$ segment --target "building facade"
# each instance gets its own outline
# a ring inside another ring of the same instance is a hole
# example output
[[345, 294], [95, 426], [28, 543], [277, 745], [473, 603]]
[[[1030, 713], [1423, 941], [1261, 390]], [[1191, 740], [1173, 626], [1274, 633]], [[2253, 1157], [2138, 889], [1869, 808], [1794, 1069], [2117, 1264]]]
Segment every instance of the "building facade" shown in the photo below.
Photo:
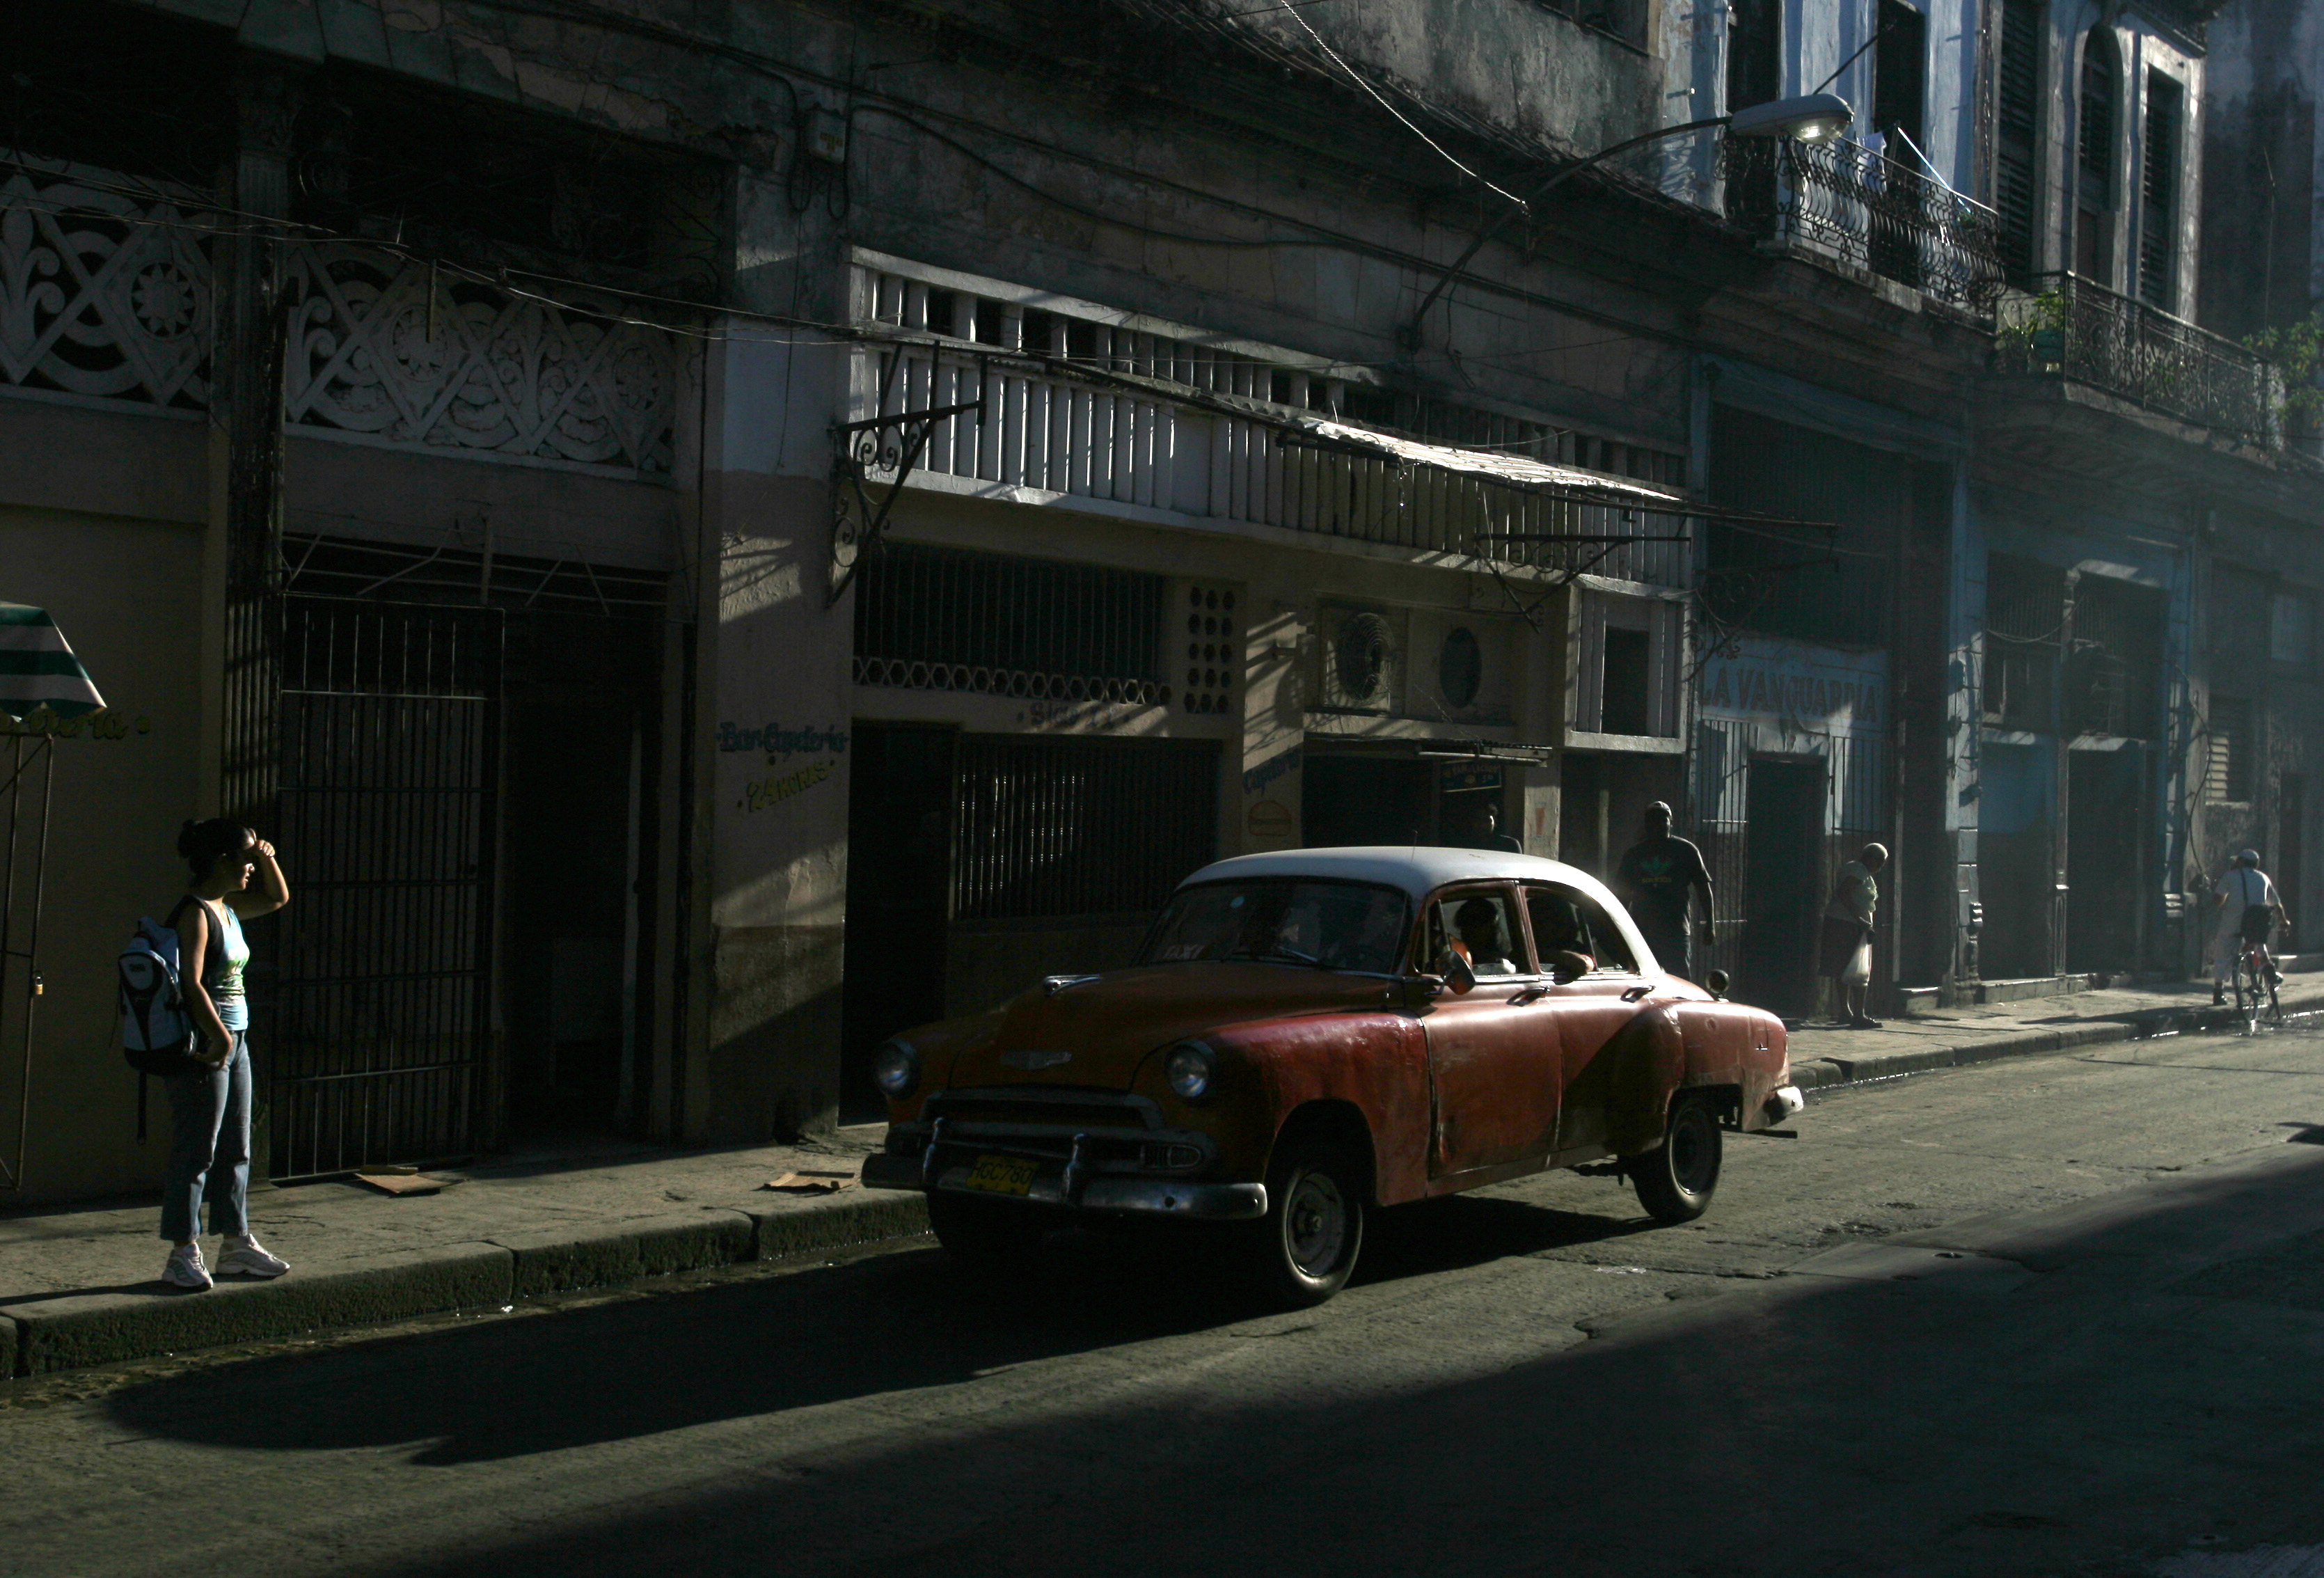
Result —
[[[1836, 863], [1874, 837], [1893, 846], [1878, 946], [1885, 997], [2189, 964], [2189, 891], [2243, 804], [2276, 817], [2300, 782], [2291, 658], [2258, 696], [2215, 610], [2290, 596], [2271, 653], [2296, 646], [2297, 595], [2231, 580], [2301, 540], [2324, 495], [2267, 364], [2203, 329], [2207, 18], [2185, 9], [1867, 1], [1830, 8], [1358, 0], [1315, 11], [1165, 4], [610, 8], [500, 0], [260, 0], [224, 19], [200, 0], [87, 1], [0, 23], [18, 74], [0, 134], [0, 598], [51, 609], [112, 704], [56, 739], [39, 1017], [0, 1057], [0, 1093], [24, 1112], [23, 1196], [57, 1199], [143, 1186], [129, 1079], [101, 1048], [117, 932], [169, 902], [176, 823], [222, 810], [271, 830], [299, 892], [257, 941], [269, 1168], [287, 1179], [583, 1130], [742, 1144], [870, 1114], [869, 1049], [905, 1024], [989, 1007], [1043, 974], [1121, 963], [1173, 882], [1217, 855], [1306, 844], [1467, 842], [1492, 822], [1528, 850], [1609, 872], [1650, 800], [1670, 800], [1711, 855], [1720, 899], [1705, 964], [1788, 1014], [1815, 1007], [1809, 938]], [[1858, 108], [1849, 137], [1815, 144], [1683, 129], [1544, 186], [1612, 144], [1825, 88]]]

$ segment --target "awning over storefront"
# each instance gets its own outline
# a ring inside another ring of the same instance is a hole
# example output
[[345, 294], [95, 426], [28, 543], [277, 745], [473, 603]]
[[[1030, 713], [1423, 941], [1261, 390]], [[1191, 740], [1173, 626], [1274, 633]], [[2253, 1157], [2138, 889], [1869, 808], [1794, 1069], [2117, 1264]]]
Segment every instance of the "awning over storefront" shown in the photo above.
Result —
[[0, 711], [20, 720], [43, 706], [60, 718], [80, 716], [105, 706], [104, 700], [49, 613], [40, 608], [0, 602]]
[[1341, 445], [1403, 463], [1477, 476], [1582, 503], [1634, 508], [1666, 513], [1692, 512], [1683, 495], [1618, 475], [1543, 461], [1528, 457], [1426, 443], [1373, 429], [1326, 420], [1303, 420], [1295, 423], [1296, 431], [1312, 439]]

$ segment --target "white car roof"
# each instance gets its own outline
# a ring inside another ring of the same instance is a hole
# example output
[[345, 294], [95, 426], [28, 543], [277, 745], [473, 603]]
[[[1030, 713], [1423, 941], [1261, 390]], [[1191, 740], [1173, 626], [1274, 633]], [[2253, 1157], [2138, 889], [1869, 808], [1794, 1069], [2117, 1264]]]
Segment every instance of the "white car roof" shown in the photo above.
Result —
[[1417, 902], [1446, 883], [1465, 881], [1533, 881], [1562, 883], [1599, 902], [1621, 931], [1642, 973], [1657, 974], [1660, 967], [1626, 909], [1596, 877], [1561, 862], [1499, 851], [1423, 845], [1310, 848], [1240, 856], [1213, 863], [1185, 878], [1180, 886], [1241, 878], [1293, 877], [1371, 882], [1401, 889]]
[[1553, 881], [1576, 888], [1621, 916], [1623, 909], [1600, 880], [1564, 863], [1499, 851], [1424, 845], [1309, 848], [1231, 857], [1204, 867], [1185, 879], [1180, 886], [1240, 878], [1286, 876], [1374, 882], [1400, 889], [1416, 900], [1452, 881], [1493, 880]]

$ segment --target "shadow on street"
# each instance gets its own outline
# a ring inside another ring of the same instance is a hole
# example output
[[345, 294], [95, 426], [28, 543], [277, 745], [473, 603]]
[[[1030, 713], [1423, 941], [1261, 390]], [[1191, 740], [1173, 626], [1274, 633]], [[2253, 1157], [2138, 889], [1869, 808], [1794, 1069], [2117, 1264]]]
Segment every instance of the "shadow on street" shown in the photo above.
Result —
[[[1458, 1379], [1416, 1386], [1375, 1377], [1379, 1346], [1458, 1347], [1457, 1303], [1366, 1297], [1230, 1333], [1290, 1340], [1236, 1348], [1225, 1369], [1145, 1360], [1144, 1384], [1074, 1389], [1067, 1369], [1021, 1407], [1004, 1389], [887, 1404], [857, 1445], [815, 1453], [786, 1440], [786, 1412], [992, 1379], [1010, 1367], [1103, 1351], [1134, 1370], [1142, 1343], [1225, 1327], [1246, 1315], [1179, 1255], [1078, 1236], [1019, 1284], [975, 1281], [929, 1250], [711, 1291], [210, 1371], [114, 1396], [122, 1424], [182, 1440], [255, 1450], [319, 1450], [419, 1443], [418, 1465], [504, 1459], [746, 1418], [765, 1426], [750, 1471], [630, 1503], [609, 1483], [605, 1511], [585, 1523], [407, 1568], [439, 1578], [671, 1571], [847, 1573], [1538, 1573], [1565, 1574], [2015, 1573], [2125, 1578], [2200, 1538], [2229, 1546], [2324, 1542], [2318, 1377], [2324, 1368], [2324, 1158], [2302, 1145], [2093, 1201], [1858, 1246], [1894, 1260], [1758, 1282], [1609, 1320], [1580, 1349], [1554, 1353], [1549, 1329], [1513, 1367], [1485, 1353]], [[1474, 1198], [1388, 1216], [1373, 1250], [1370, 1288], [1636, 1227]], [[1541, 1283], [1513, 1278], [1486, 1285], [1512, 1299]]]

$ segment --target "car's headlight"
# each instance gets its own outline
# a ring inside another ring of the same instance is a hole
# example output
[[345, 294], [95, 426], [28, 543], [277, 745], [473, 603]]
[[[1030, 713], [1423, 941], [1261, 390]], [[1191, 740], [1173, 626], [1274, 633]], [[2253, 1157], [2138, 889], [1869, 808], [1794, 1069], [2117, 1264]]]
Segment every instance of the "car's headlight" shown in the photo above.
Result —
[[1186, 1043], [1173, 1048], [1166, 1059], [1165, 1071], [1166, 1081], [1172, 1092], [1183, 1100], [1198, 1100], [1209, 1092], [1216, 1075], [1217, 1063], [1215, 1055], [1209, 1047], [1198, 1043]]
[[919, 1059], [917, 1050], [908, 1041], [890, 1039], [881, 1046], [875, 1053], [873, 1075], [878, 1087], [890, 1097], [901, 1098], [911, 1091], [918, 1081]]

